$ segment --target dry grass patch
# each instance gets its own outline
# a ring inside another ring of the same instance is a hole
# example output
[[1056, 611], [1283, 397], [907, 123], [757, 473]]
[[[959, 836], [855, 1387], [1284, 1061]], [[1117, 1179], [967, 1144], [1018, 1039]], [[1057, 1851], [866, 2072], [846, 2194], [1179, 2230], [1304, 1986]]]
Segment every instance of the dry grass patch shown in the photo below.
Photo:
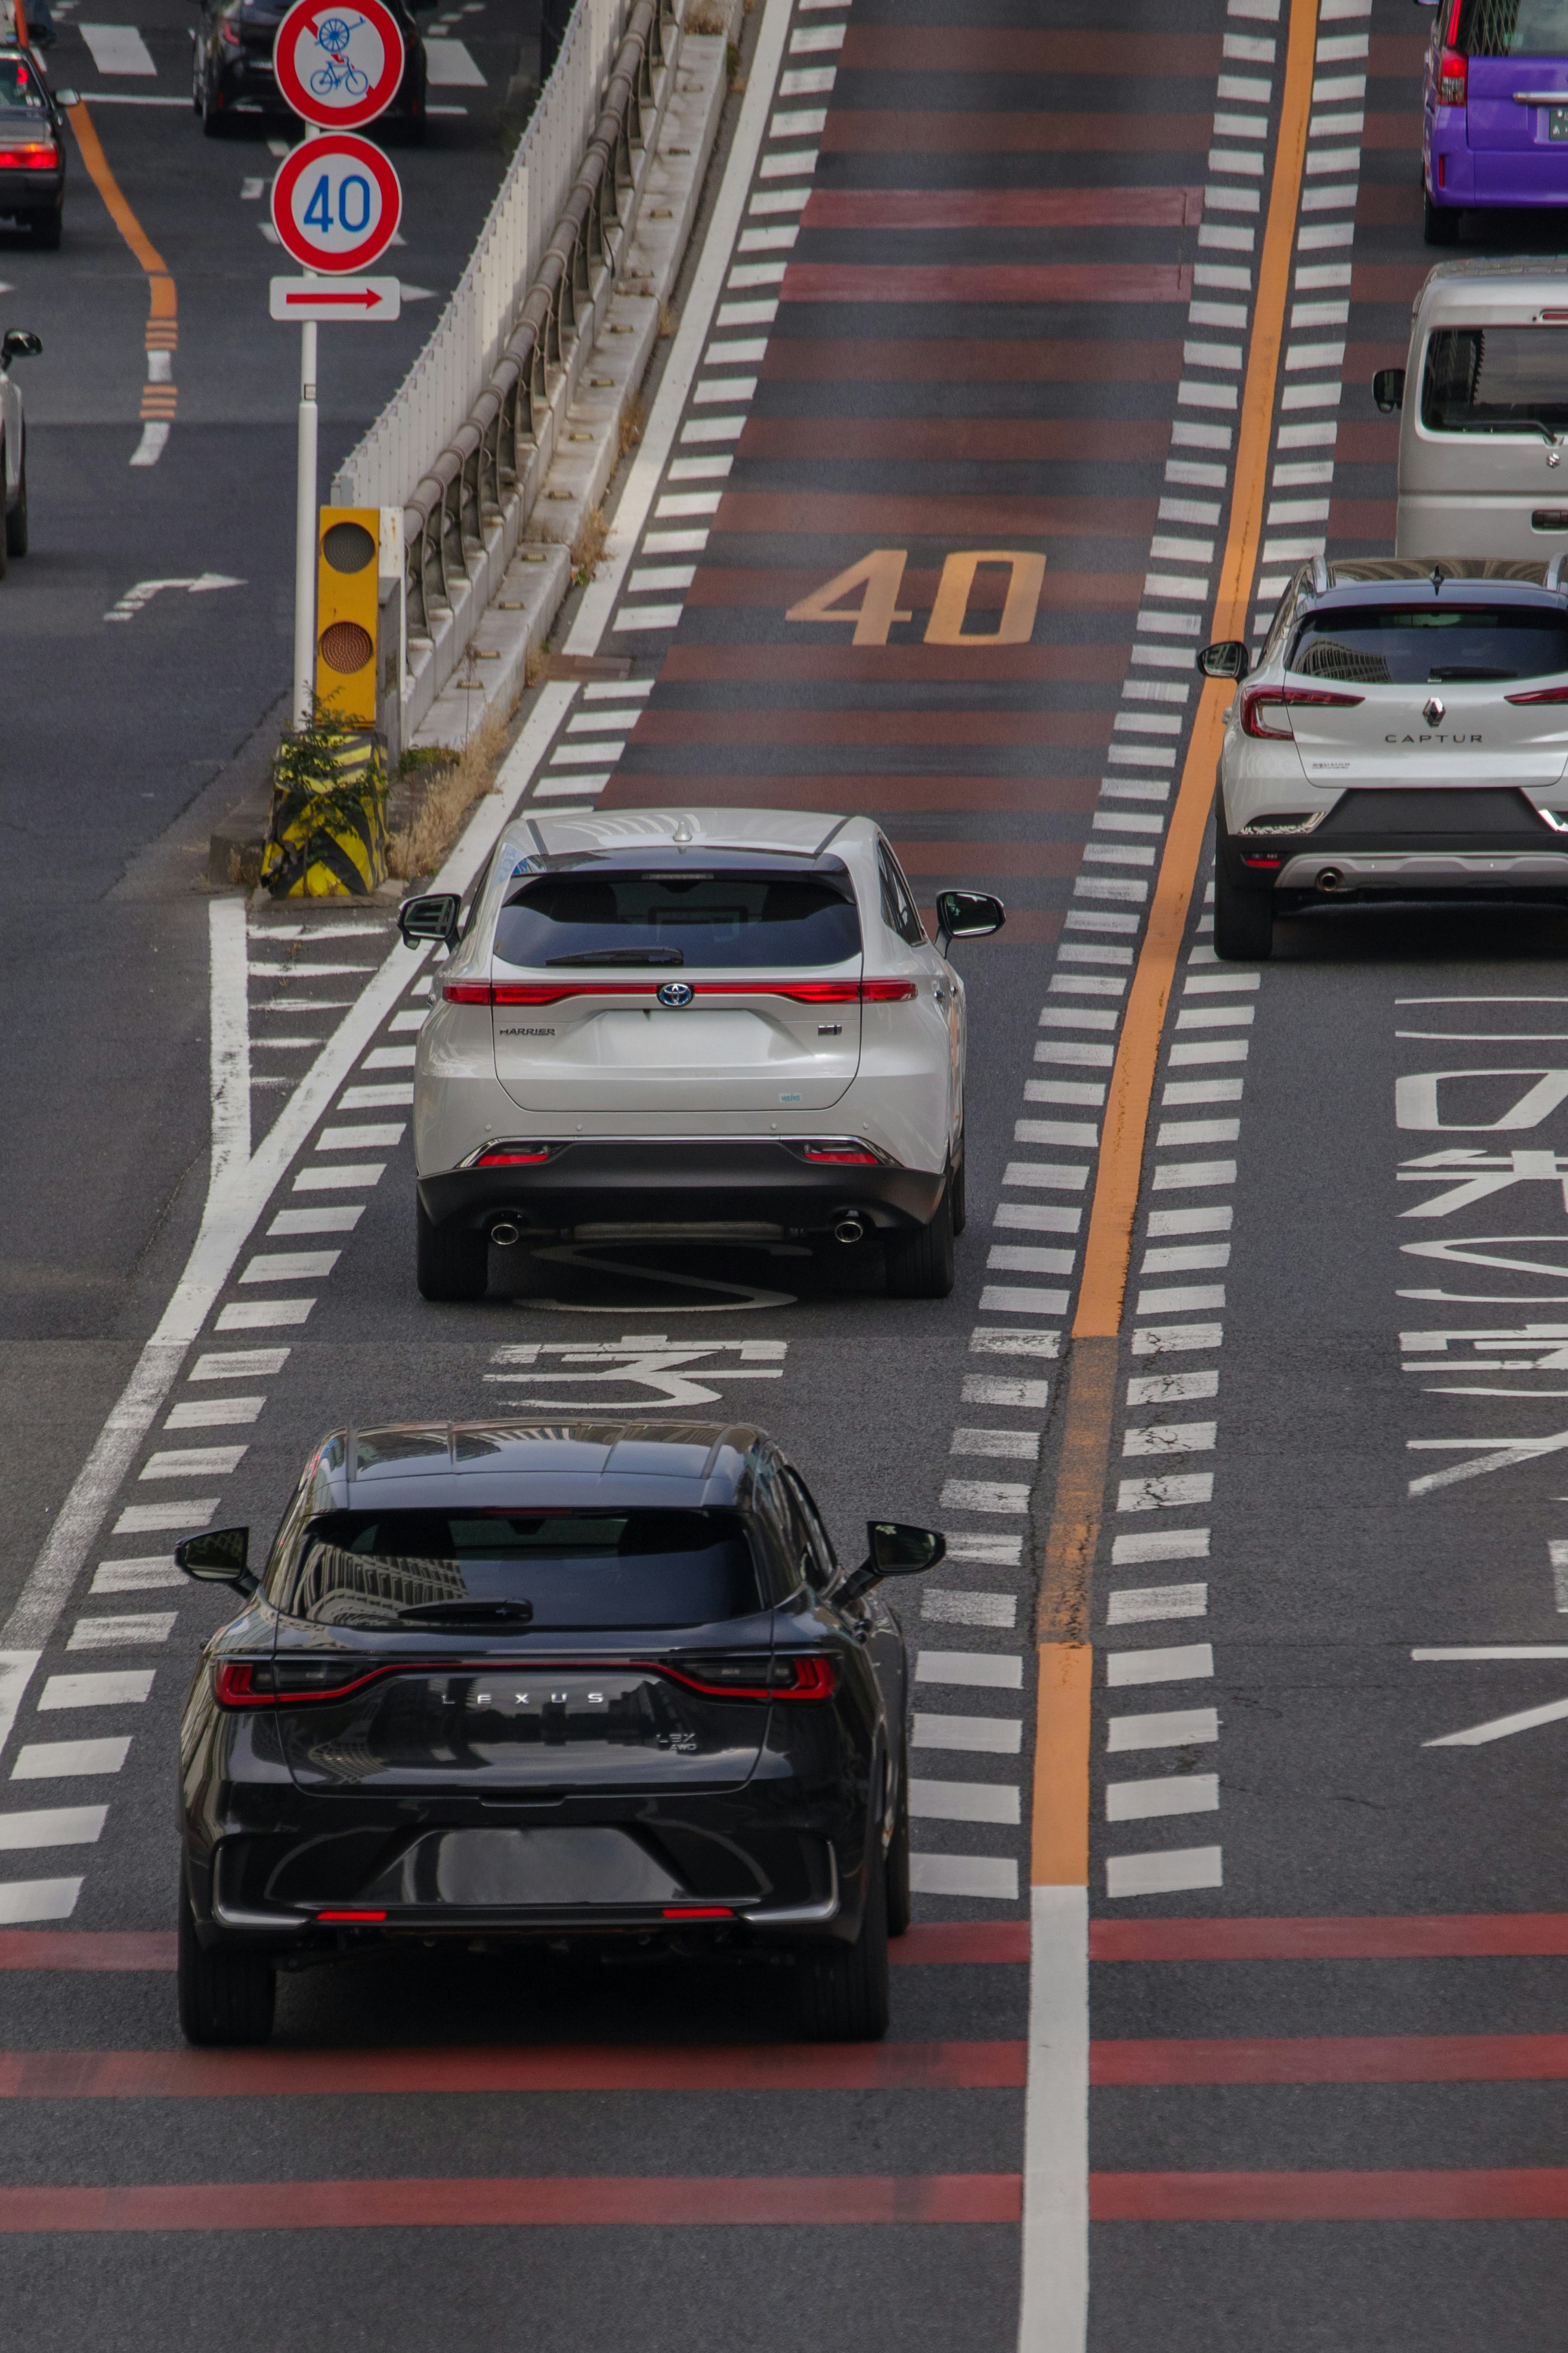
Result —
[[431, 780], [410, 825], [391, 836], [387, 867], [392, 877], [408, 881], [438, 871], [472, 803], [490, 789], [506, 744], [507, 721], [498, 710], [488, 712], [459, 752], [445, 760], [424, 760], [417, 764], [431, 772]]
[[723, 36], [728, 30], [728, 8], [719, 0], [689, 0], [683, 19], [683, 29], [688, 34], [710, 37]]
[[570, 558], [574, 584], [580, 587], [586, 586], [595, 575], [597, 565], [604, 556], [607, 537], [607, 529], [602, 507], [595, 505], [585, 513], [571, 546]]
[[667, 301], [660, 305], [658, 331], [659, 338], [666, 339], [673, 336], [679, 322], [679, 314]]
[[629, 393], [621, 413], [618, 432], [620, 455], [626, 456], [640, 443], [647, 424], [647, 408], [640, 393], [634, 391]]

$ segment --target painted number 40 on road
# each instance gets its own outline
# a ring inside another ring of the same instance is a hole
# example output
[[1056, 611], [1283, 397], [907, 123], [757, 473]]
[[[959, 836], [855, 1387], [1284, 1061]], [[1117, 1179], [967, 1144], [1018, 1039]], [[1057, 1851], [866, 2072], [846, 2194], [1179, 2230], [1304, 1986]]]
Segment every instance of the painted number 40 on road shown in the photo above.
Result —
[[365, 139], [335, 132], [305, 142], [292, 151], [276, 174], [271, 201], [273, 222], [282, 247], [303, 267], [323, 272], [346, 274], [368, 269], [393, 241], [401, 215], [401, 190], [395, 171], [383, 153]]

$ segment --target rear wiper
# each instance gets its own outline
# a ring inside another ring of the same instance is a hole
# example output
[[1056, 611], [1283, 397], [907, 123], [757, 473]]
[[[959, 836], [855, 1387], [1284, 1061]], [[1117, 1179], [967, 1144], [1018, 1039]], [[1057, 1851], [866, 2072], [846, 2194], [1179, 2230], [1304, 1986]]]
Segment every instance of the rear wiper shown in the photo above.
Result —
[[526, 1599], [504, 1599], [488, 1600], [470, 1597], [409, 1606], [396, 1612], [400, 1622], [437, 1625], [451, 1625], [528, 1624], [533, 1618], [533, 1604]]
[[546, 968], [566, 965], [681, 965], [684, 961], [683, 952], [674, 946], [654, 946], [644, 948], [612, 948], [552, 957], [546, 960]]
[[1506, 681], [1515, 679], [1520, 674], [1510, 670], [1475, 666], [1456, 665], [1429, 670], [1428, 683]]

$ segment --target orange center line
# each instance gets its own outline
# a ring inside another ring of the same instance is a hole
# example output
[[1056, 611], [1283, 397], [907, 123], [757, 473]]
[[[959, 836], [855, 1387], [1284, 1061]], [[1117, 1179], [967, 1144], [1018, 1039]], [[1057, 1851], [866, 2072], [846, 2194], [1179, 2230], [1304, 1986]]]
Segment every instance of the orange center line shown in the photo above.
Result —
[[86, 103], [79, 100], [66, 111], [84, 164], [124, 241], [148, 278], [150, 306], [145, 342], [146, 349], [174, 350], [177, 345], [177, 297], [175, 280], [120, 188]]

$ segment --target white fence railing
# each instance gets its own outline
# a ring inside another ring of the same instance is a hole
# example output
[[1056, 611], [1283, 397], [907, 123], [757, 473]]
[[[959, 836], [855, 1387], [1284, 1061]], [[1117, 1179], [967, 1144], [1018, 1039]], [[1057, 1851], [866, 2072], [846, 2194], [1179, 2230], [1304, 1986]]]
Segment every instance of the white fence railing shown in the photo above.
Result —
[[598, 111], [610, 65], [630, 14], [633, 0], [576, 0], [565, 39], [457, 289], [404, 383], [337, 471], [331, 487], [334, 503], [401, 507], [465, 421], [506, 343], [572, 185]]

